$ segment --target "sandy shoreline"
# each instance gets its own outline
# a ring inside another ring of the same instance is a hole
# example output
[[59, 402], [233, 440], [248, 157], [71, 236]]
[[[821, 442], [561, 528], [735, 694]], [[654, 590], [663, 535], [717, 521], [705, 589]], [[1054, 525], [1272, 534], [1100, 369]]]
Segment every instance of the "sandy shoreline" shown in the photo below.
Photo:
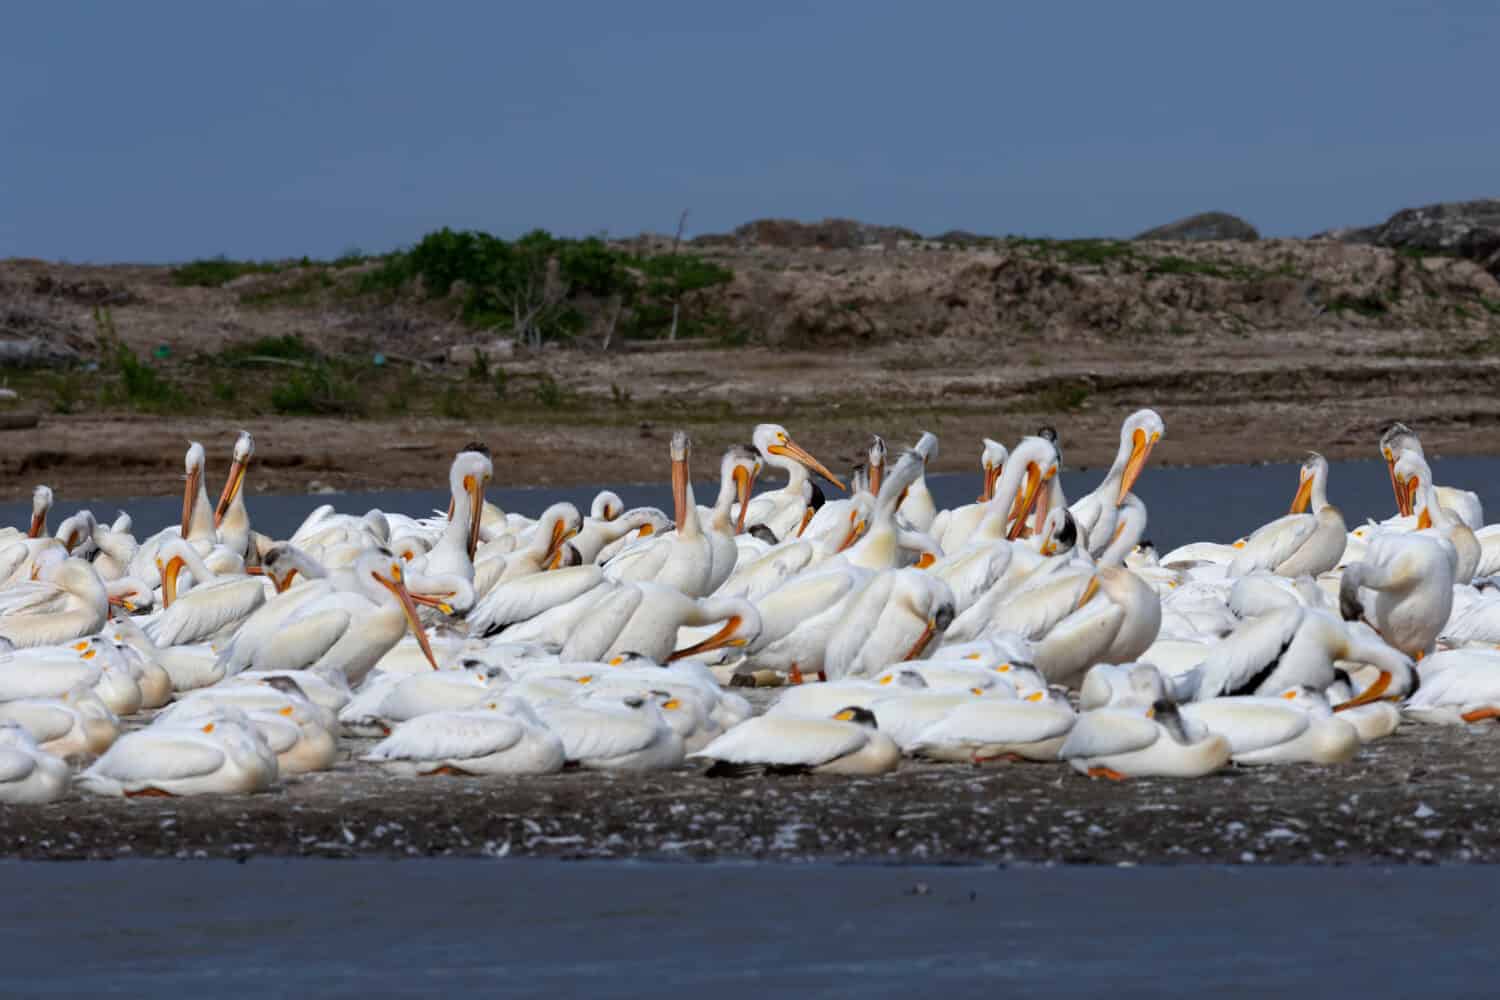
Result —
[[695, 769], [630, 777], [581, 772], [532, 779], [395, 778], [354, 760], [368, 742], [347, 740], [335, 771], [283, 781], [276, 791], [250, 797], [120, 800], [76, 797], [53, 805], [0, 810], [0, 856], [25, 859], [474, 856], [919, 863], [1288, 863], [1292, 864], [1490, 862], [1500, 861], [1500, 728], [1409, 726], [1340, 767], [1238, 768], [1193, 781], [1143, 780], [1119, 783], [1082, 778], [1063, 765], [1000, 765], [977, 767], [906, 762], [896, 774], [877, 779], [795, 778], [728, 781], [703, 778]]

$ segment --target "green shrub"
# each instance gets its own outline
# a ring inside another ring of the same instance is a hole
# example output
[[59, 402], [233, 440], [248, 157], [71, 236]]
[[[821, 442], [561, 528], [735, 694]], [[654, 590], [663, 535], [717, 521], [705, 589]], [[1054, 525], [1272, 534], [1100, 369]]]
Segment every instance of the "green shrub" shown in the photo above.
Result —
[[364, 402], [354, 385], [336, 375], [325, 365], [319, 365], [306, 371], [293, 374], [285, 381], [272, 389], [270, 399], [273, 409], [278, 413], [290, 415], [361, 415], [364, 411]]
[[173, 283], [179, 286], [220, 287], [229, 281], [247, 274], [256, 273], [275, 273], [281, 269], [279, 265], [268, 262], [234, 261], [221, 256], [195, 260], [172, 269], [170, 276]]

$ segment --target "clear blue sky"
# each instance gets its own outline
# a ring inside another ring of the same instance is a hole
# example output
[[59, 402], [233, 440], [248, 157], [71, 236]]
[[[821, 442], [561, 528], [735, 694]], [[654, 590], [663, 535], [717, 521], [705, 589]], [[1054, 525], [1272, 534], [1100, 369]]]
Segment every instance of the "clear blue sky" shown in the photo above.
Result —
[[562, 233], [669, 231], [687, 207], [691, 232], [723, 231], [754, 217], [844, 215], [916, 228], [1060, 236], [1125, 235], [1197, 210], [1228, 209], [1278, 236], [1375, 221], [1410, 203], [1500, 195], [1500, 4], [1170, 3], [613, 2], [393, 3], [64, 2], [7, 4], [0, 44], [0, 257], [167, 261], [214, 254], [261, 257], [391, 249], [443, 224], [513, 234], [538, 226]]

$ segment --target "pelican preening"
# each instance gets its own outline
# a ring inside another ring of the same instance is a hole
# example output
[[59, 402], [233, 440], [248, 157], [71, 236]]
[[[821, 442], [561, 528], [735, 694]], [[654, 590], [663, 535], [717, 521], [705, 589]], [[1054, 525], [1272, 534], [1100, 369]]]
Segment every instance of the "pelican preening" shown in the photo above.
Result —
[[[1159, 558], [1145, 537], [1150, 514], [1135, 489], [1166, 429], [1160, 414], [1144, 408], [1123, 419], [1116, 458], [1097, 487], [1069, 505], [1060, 488], [1061, 445], [1053, 427], [1009, 445], [983, 440], [976, 501], [942, 510], [925, 479], [940, 442], [928, 432], [904, 448], [873, 434], [841, 497], [841, 482], [781, 425], [765, 424], [718, 456], [711, 506], [697, 504], [690, 436], [674, 432], [667, 450], [672, 511], [630, 506], [606, 489], [584, 507], [559, 501], [533, 517], [501, 511], [485, 496], [497, 466], [483, 444], [465, 445], [449, 464], [447, 510], [426, 517], [318, 508], [285, 540], [255, 531], [246, 494], [256, 442], [240, 432], [216, 503], [210, 500], [208, 449], [189, 444], [178, 523], [138, 540], [128, 514], [104, 524], [86, 510], [64, 517], [51, 534], [53, 491], [37, 486], [28, 523], [0, 531], [0, 802], [48, 802], [78, 791], [129, 796], [257, 793], [352, 759], [402, 779], [542, 777], [564, 769], [655, 771], [705, 762], [707, 776], [885, 775], [910, 756], [930, 761], [1064, 763], [1093, 778], [1196, 777], [1229, 765], [1341, 764], [1403, 721], [1472, 725], [1500, 717], [1500, 601], [1483, 578], [1500, 568], [1500, 529], [1486, 529], [1474, 494], [1438, 486], [1416, 434], [1397, 424], [1379, 438], [1396, 502], [1391, 519], [1347, 530], [1326, 459], [1313, 452], [1300, 466], [1288, 513], [1245, 535], [1190, 544]], [[733, 687], [787, 686], [761, 715]], [[786, 484], [755, 492], [766, 468], [785, 473]]]

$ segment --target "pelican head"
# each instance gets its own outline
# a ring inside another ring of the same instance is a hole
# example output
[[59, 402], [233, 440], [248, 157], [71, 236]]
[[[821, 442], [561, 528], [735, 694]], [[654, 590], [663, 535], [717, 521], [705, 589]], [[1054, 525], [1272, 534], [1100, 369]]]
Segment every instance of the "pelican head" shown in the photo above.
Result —
[[1005, 444], [985, 437], [981, 458], [981, 463], [984, 476], [982, 491], [977, 502], [984, 503], [994, 498], [995, 485], [999, 478], [1009, 454]]
[[202, 489], [206, 464], [206, 452], [199, 442], [191, 442], [185, 456], [185, 478], [181, 527], [181, 537], [186, 538], [190, 535], [193, 508], [198, 495]]
[[1077, 544], [1078, 536], [1076, 520], [1066, 508], [1059, 507], [1051, 511], [1044, 522], [1040, 536], [1041, 540], [1040, 551], [1043, 556], [1053, 556], [1070, 552]]
[[1016, 486], [1010, 514], [1011, 525], [1007, 538], [1013, 540], [1020, 537], [1025, 528], [1026, 521], [1041, 498], [1044, 485], [1049, 484], [1059, 471], [1059, 461], [1056, 448], [1052, 443], [1038, 436], [1030, 436], [1023, 439], [1008, 457], [1007, 464], [1016, 478]]
[[48, 486], [39, 485], [34, 488], [32, 502], [32, 514], [27, 537], [34, 538], [41, 537], [47, 533], [47, 526], [48, 516], [54, 500], [53, 492]]
[[456, 507], [456, 500], [461, 495], [466, 497], [469, 517], [467, 543], [467, 552], [472, 561], [478, 546], [483, 515], [485, 490], [493, 475], [493, 466], [490, 458], [483, 453], [465, 450], [456, 456], [450, 468], [450, 490]]
[[1307, 510], [1313, 497], [1316, 484], [1320, 477], [1326, 481], [1328, 467], [1327, 460], [1318, 452], [1310, 452], [1299, 469], [1299, 486], [1291, 504], [1290, 513], [1300, 513]]
[[763, 468], [763, 461], [753, 448], [737, 444], [729, 447], [726, 451], [721, 462], [721, 478], [723, 482], [732, 482], [736, 493], [739, 511], [735, 527], [735, 534], [744, 532], [744, 521], [753, 484]]
[[1382, 433], [1380, 439], [1380, 446], [1382, 457], [1387, 465], [1398, 508], [1404, 509], [1405, 501], [1395, 477], [1395, 465], [1403, 452], [1414, 452], [1419, 455], [1423, 454], [1422, 446], [1416, 433], [1403, 423], [1396, 421], [1389, 425]]
[[1130, 492], [1144, 467], [1152, 450], [1164, 434], [1165, 428], [1163, 420], [1153, 409], [1142, 409], [1129, 416], [1122, 425], [1121, 438], [1121, 454], [1125, 459], [1116, 503], [1121, 503]]
[[619, 495], [609, 490], [599, 491], [593, 499], [590, 511], [590, 517], [599, 521], [612, 521], [625, 511], [624, 504]]
[[424, 655], [434, 670], [440, 669], [418, 614], [417, 607], [405, 586], [403, 564], [387, 550], [372, 550], [362, 555], [357, 563], [361, 580], [370, 580], [394, 599], [401, 608], [414, 635]]
[[92, 539], [98, 523], [91, 511], [84, 509], [61, 521], [55, 537], [70, 554], [81, 545]]
[[562, 502], [548, 507], [538, 519], [535, 529], [538, 545], [544, 539], [546, 547], [539, 558], [543, 569], [556, 568], [561, 565], [564, 557], [564, 543], [579, 533], [582, 526], [582, 515], [572, 503]]
[[848, 706], [833, 714], [831, 718], [838, 721], [849, 722], [870, 729], [878, 729], [878, 724], [875, 714], [867, 708], [856, 706]]
[[232, 464], [222, 492], [214, 511], [214, 520], [216, 528], [221, 523], [225, 514], [241, 490], [245, 473], [254, 454], [254, 440], [250, 432], [241, 430], [234, 446]]
[[752, 439], [755, 447], [768, 464], [789, 470], [794, 465], [817, 474], [843, 491], [845, 485], [817, 459], [791, 439], [785, 427], [775, 424], [761, 424], [756, 427]]
[[886, 465], [888, 452], [887, 445], [883, 437], [877, 434], [873, 435], [868, 450], [868, 460], [869, 492], [878, 496], [881, 487]]
[[939, 452], [939, 439], [934, 433], [924, 431], [917, 442], [913, 447], [914, 451], [921, 455], [924, 465], [938, 456]]
[[[1396, 495], [1400, 512], [1404, 517], [1417, 513], [1417, 504], [1425, 489], [1431, 486], [1431, 474], [1429, 466], [1419, 452], [1408, 450], [1400, 452], [1398, 459], [1391, 468], [1391, 473], [1396, 490]], [[1423, 504], [1417, 524], [1419, 530], [1432, 526], [1431, 514], [1427, 504]]]

